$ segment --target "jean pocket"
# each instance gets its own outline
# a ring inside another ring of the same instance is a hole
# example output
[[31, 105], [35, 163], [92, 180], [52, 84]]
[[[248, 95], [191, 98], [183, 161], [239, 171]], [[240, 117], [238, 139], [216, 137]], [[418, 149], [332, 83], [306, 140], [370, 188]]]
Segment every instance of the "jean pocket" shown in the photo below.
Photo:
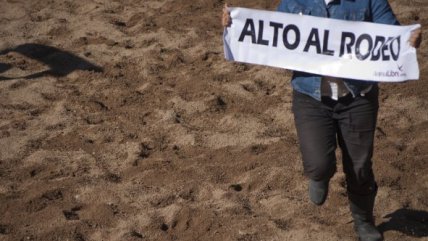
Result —
[[339, 11], [339, 14], [343, 20], [356, 21], [364, 21], [368, 19], [368, 16], [367, 12], [369, 12], [365, 9], [360, 9], [356, 10], [347, 10]]
[[291, 1], [287, 4], [289, 4], [289, 7], [290, 13], [302, 15], [311, 15], [311, 10], [307, 7], [301, 4], [294, 1]]

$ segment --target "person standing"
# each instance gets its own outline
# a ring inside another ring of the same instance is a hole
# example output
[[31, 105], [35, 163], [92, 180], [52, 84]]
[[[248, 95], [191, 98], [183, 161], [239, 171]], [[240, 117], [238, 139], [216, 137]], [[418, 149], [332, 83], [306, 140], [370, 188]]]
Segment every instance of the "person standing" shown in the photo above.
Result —
[[[356, 232], [361, 241], [376, 241], [383, 240], [383, 236], [376, 228], [373, 217], [373, 209], [378, 187], [376, 183], [372, 167], [373, 145], [378, 109], [378, 85], [372, 82], [323, 76], [294, 70], [291, 82], [293, 89], [293, 110], [296, 128], [302, 156], [305, 175], [309, 178], [309, 198], [315, 205], [322, 205], [328, 196], [329, 182], [336, 171], [336, 158], [335, 151], [338, 144], [342, 152], [343, 170], [346, 176], [348, 198]], [[282, 0], [277, 9], [281, 12], [353, 21], [361, 21], [394, 25], [399, 24], [387, 0]], [[412, 46], [418, 48], [421, 42], [421, 29], [412, 32], [409, 42]], [[222, 23], [224, 27], [230, 26], [231, 20], [226, 3], [223, 10]]]

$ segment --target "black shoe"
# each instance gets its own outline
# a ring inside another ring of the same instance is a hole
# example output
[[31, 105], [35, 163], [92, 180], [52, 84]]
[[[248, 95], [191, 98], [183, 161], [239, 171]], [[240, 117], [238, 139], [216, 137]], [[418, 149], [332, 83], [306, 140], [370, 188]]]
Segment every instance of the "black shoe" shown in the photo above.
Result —
[[309, 195], [310, 199], [314, 204], [318, 205], [322, 205], [325, 201], [327, 197], [328, 193], [329, 181], [329, 179], [325, 180], [319, 181], [310, 180], [309, 183]]
[[354, 225], [355, 230], [358, 236], [360, 241], [382, 241], [383, 239], [382, 234], [380, 233], [372, 222], [363, 222], [353, 221], [355, 222]]
[[366, 195], [356, 195], [348, 192], [348, 197], [349, 199], [351, 212], [354, 220], [354, 227], [360, 241], [380, 241], [384, 240], [382, 235], [379, 231], [374, 224], [373, 211], [374, 204], [377, 191], [377, 186], [376, 186], [373, 193]]

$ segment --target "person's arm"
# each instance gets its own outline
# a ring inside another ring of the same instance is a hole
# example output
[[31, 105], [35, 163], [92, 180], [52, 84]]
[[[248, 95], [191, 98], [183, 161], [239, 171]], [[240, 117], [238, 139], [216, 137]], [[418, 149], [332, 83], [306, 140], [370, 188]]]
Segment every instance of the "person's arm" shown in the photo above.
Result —
[[229, 27], [231, 24], [231, 20], [230, 13], [228, 9], [228, 5], [226, 2], [223, 8], [222, 21], [223, 28], [224, 27]]
[[411, 46], [415, 48], [419, 48], [422, 41], [422, 32], [421, 28], [417, 28], [419, 29], [414, 30], [411, 35], [409, 39], [409, 42]]
[[377, 23], [395, 25], [400, 25], [400, 24], [396, 18], [387, 0], [370, 0], [371, 4], [371, 11], [372, 21], [373, 23]]
[[277, 11], [282, 12], [287, 12], [286, 3], [286, 1], [281, 1], [277, 8]]
[[[387, 0], [371, 0], [371, 2], [372, 22], [377, 23], [396, 25], [400, 24], [396, 18]], [[422, 41], [422, 32], [420, 28], [418, 29], [413, 31], [409, 39], [409, 42], [412, 47], [419, 48], [420, 45]]]

